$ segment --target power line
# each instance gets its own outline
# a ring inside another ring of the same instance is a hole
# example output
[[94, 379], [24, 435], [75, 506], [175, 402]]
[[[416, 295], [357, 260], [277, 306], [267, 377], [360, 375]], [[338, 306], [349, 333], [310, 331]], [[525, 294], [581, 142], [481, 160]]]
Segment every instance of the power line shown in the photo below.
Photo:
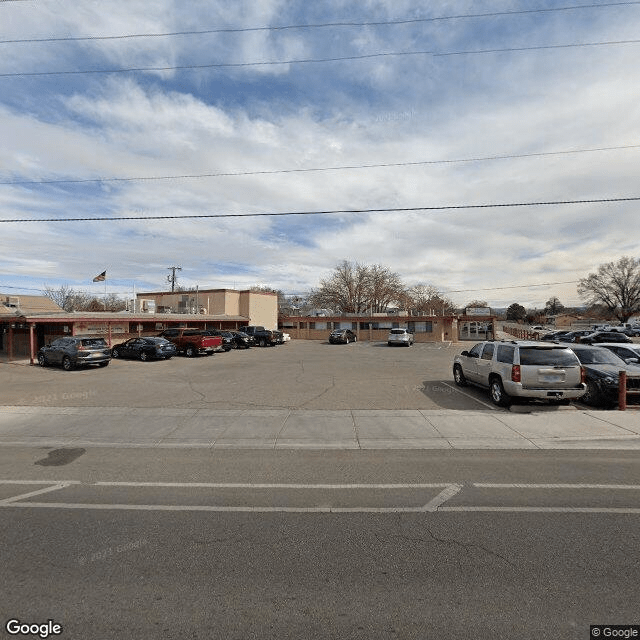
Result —
[[525, 154], [512, 154], [485, 156], [456, 159], [447, 159], [390, 163], [379, 163], [312, 168], [304, 168], [229, 172], [138, 177], [39, 180], [29, 181], [0, 181], [0, 186], [15, 185], [75, 184], [115, 182], [172, 180], [263, 175], [351, 170], [429, 165], [465, 163], [529, 158], [620, 150], [636, 149], [640, 148], [640, 144], [616, 146], [543, 152], [536, 152]]
[[422, 51], [388, 52], [325, 58], [317, 58], [295, 59], [276, 61], [263, 61], [232, 63], [221, 63], [178, 65], [158, 67], [139, 67], [108, 69], [50, 71], [1, 73], [0, 78], [21, 77], [36, 77], [60, 75], [75, 75], [170, 71], [183, 70], [237, 68], [282, 65], [295, 64], [324, 63], [370, 59], [388, 57], [418, 56], [423, 55], [435, 57], [440, 57], [528, 51], [594, 47], [636, 44], [640, 43], [640, 39], [606, 41], [583, 43], [574, 43], [554, 45], [543, 45], [475, 50], [465, 50], [446, 52]]
[[640, 0], [622, 2], [612, 2], [600, 4], [590, 4], [538, 9], [508, 11], [470, 14], [462, 14], [425, 18], [416, 18], [381, 21], [347, 21], [307, 24], [235, 28], [231, 27], [156, 33], [141, 33], [99, 36], [77, 36], [0, 40], [0, 44], [66, 42], [104, 40], [112, 40], [200, 35], [227, 33], [237, 33], [267, 31], [277, 31], [345, 27], [370, 27], [404, 25], [463, 19], [471, 19], [546, 13], [608, 7], [639, 5]]
[[551, 286], [567, 284], [574, 284], [579, 282], [579, 280], [572, 280], [574, 281], [555, 282], [541, 283], [537, 284], [521, 285], [517, 285], [500, 287], [496, 287], [476, 289], [449, 290], [440, 292], [445, 294], [452, 293], [470, 292], [487, 291], [494, 291], [511, 289], [522, 288], [538, 287], [545, 286]]
[[518, 207], [530, 207], [559, 205], [582, 204], [614, 203], [640, 201], [640, 196], [627, 197], [589, 199], [524, 202], [431, 206], [412, 207], [400, 208], [360, 209], [346, 209], [314, 211], [278, 212], [204, 214], [192, 214], [161, 216], [125, 216], [113, 217], [103, 216], [91, 217], [0, 219], [0, 223], [59, 222], [92, 221], [105, 221], [114, 222], [128, 220], [162, 220], [185, 219], [228, 218], [268, 217], [289, 216], [310, 216], [332, 214], [351, 214], [432, 211]]

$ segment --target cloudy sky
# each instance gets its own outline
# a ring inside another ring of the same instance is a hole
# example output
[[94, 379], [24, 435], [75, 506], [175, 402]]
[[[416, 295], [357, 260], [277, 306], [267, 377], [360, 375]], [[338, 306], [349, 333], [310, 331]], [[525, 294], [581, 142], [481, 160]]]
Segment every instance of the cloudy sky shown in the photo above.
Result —
[[[108, 290], [116, 293], [165, 288], [169, 266], [181, 266], [180, 284], [204, 288], [267, 285], [293, 294], [307, 291], [344, 259], [388, 266], [408, 284], [433, 284], [460, 304], [479, 298], [499, 307], [514, 303], [541, 307], [554, 294], [566, 305], [579, 304], [575, 282], [606, 262], [640, 254], [639, 201], [470, 208], [476, 206], [640, 197], [637, 174], [640, 158], [640, 3], [575, 0], [410, 0], [204, 0], [183, 2], [167, 0], [5, 0], [0, 3], [0, 292], [17, 295], [64, 284], [101, 294], [105, 287], [90, 280], [106, 269]], [[293, 212], [334, 212], [315, 215], [243, 216]], [[108, 220], [61, 221], [70, 218], [104, 218]]]

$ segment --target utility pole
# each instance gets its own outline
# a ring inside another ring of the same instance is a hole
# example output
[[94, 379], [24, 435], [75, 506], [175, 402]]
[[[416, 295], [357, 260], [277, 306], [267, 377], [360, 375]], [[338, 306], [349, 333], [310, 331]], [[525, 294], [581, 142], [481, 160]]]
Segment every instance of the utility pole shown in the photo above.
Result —
[[168, 276], [167, 277], [168, 282], [171, 283], [171, 291], [173, 292], [175, 291], [175, 287], [177, 280], [176, 271], [182, 270], [182, 266], [172, 266], [167, 269], [173, 272], [172, 273], [172, 274]]

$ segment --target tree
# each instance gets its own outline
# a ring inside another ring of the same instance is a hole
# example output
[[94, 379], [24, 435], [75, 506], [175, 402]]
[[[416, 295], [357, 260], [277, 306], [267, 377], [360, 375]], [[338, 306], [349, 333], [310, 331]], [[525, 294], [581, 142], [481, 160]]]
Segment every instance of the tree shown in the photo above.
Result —
[[545, 304], [545, 313], [548, 315], [557, 315], [563, 311], [564, 307], [558, 298], [554, 296], [548, 300]]
[[418, 284], [408, 289], [406, 293], [405, 307], [416, 315], [452, 315], [455, 311], [455, 305], [451, 300], [441, 295], [437, 288], [432, 285]]
[[71, 312], [80, 310], [90, 302], [91, 298], [88, 294], [75, 290], [67, 285], [63, 285], [56, 289], [46, 285], [43, 291], [44, 295], [48, 297], [55, 303], [65, 311]]
[[361, 314], [376, 311], [384, 311], [392, 302], [402, 302], [405, 293], [405, 289], [397, 273], [391, 272], [389, 268], [381, 265], [368, 266], [360, 263], [344, 260], [336, 266], [332, 275], [328, 278], [321, 280], [319, 287], [310, 293], [309, 300], [313, 306], [318, 307], [330, 308], [337, 313], [350, 313]]
[[621, 322], [625, 322], [633, 315], [640, 312], [640, 259], [624, 256], [616, 262], [610, 262], [599, 266], [598, 271], [579, 281], [577, 290], [580, 297], [592, 305], [602, 304], [613, 315]]
[[513, 303], [513, 304], [509, 306], [506, 312], [506, 319], [509, 320], [516, 321], [521, 320], [525, 318], [527, 314], [526, 309], [521, 305], [517, 303]]
[[487, 301], [481, 300], [473, 300], [465, 305], [465, 308], [482, 308], [489, 307], [489, 305]]

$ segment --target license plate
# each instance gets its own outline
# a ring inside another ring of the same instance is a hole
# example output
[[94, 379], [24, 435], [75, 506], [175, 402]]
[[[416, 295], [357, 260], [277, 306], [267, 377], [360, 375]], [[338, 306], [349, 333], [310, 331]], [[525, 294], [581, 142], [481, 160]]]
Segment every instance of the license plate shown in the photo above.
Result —
[[562, 376], [554, 375], [544, 375], [542, 376], [541, 377], [541, 381], [546, 382], [560, 382], [564, 381]]

